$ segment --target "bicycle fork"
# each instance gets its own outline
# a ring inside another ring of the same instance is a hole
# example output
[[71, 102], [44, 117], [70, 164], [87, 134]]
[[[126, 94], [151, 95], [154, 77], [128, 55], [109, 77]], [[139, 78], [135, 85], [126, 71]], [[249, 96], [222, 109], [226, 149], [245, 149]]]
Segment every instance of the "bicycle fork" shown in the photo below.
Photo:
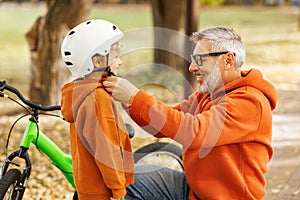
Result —
[[14, 199], [19, 200], [17, 199], [22, 199], [31, 173], [31, 170], [32, 166], [30, 158], [28, 154], [28, 151], [29, 147], [27, 148], [23, 146], [21, 144], [19, 149], [9, 154], [3, 164], [0, 171], [0, 179], [3, 177], [8, 170], [10, 166], [14, 166], [21, 167], [21, 165], [12, 161], [16, 158], [20, 158], [25, 162], [25, 166], [22, 171], [20, 176], [17, 181], [15, 186], [11, 194], [13, 194]]
[[21, 175], [17, 181], [16, 186], [12, 192], [15, 196], [15, 200], [22, 199], [24, 193], [27, 186], [27, 181], [29, 178], [31, 171], [31, 162], [29, 156], [27, 152], [28, 149], [24, 148], [25, 147], [20, 147], [20, 149], [15, 151], [10, 154], [4, 162], [1, 168], [0, 176], [0, 180], [2, 177], [7, 171], [10, 165], [14, 165], [20, 167], [20, 165], [16, 163], [13, 162], [13, 159], [17, 157], [22, 159], [25, 161], [26, 165], [26, 166], [23, 170], [22, 174]]
[[20, 148], [14, 152], [10, 153], [4, 162], [1, 168], [0, 175], [0, 180], [8, 170], [10, 165], [14, 165], [19, 167], [22, 166], [12, 161], [17, 157], [22, 159], [25, 161], [26, 165], [17, 182], [13, 192], [14, 198], [15, 200], [22, 199], [24, 194], [27, 184], [31, 172], [32, 166], [28, 152], [31, 143], [37, 146], [40, 152], [44, 153], [51, 159], [53, 164], [61, 170], [67, 179], [72, 185], [75, 188], [73, 177], [72, 162], [71, 156], [62, 152], [48, 137], [38, 130], [37, 124], [32, 117], [27, 126], [20, 144]]

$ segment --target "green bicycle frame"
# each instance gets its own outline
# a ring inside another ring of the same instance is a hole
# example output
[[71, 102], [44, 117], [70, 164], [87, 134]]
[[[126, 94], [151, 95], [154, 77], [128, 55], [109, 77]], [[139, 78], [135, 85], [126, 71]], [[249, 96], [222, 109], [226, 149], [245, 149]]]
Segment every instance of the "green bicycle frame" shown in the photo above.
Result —
[[40, 152], [44, 153], [51, 159], [52, 163], [60, 169], [66, 178], [72, 185], [75, 188], [74, 180], [73, 175], [72, 160], [71, 155], [67, 154], [64, 153], [54, 142], [43, 133], [39, 131], [36, 123], [30, 120], [25, 130], [20, 146], [29, 149], [31, 143], [35, 144], [38, 148], [39, 148]]

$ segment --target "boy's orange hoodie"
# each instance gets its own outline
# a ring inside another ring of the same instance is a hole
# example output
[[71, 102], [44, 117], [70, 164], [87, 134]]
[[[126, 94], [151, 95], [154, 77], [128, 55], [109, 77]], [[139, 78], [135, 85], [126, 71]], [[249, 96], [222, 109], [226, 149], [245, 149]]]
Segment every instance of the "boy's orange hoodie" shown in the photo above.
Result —
[[74, 179], [79, 198], [84, 200], [93, 199], [101, 199], [105, 200], [111, 197], [118, 198], [125, 196], [127, 186], [133, 183], [133, 178], [134, 166], [130, 141], [129, 137], [122, 119], [111, 96], [103, 88], [102, 84], [95, 80], [86, 80], [78, 79], [63, 86], [62, 91], [61, 110], [64, 117], [70, 124], [70, 132], [72, 160]]
[[243, 77], [228, 84], [222, 89], [215, 92], [212, 97], [207, 94], [200, 94], [198, 91], [191, 95], [189, 99], [173, 107], [168, 106], [158, 101], [141, 90], [137, 94], [134, 98], [131, 106], [129, 112], [133, 120], [150, 133], [159, 137], [170, 137], [182, 144], [183, 150], [183, 159], [187, 180], [190, 187], [190, 200], [199, 199], [214, 199], [235, 200], [262, 199], [265, 194], [265, 184], [266, 186], [265, 174], [268, 169], [268, 163], [272, 157], [273, 151], [271, 146], [272, 132], [272, 110], [275, 108], [277, 100], [277, 93], [274, 87], [267, 81], [263, 77], [260, 71], [254, 69], [242, 72]]

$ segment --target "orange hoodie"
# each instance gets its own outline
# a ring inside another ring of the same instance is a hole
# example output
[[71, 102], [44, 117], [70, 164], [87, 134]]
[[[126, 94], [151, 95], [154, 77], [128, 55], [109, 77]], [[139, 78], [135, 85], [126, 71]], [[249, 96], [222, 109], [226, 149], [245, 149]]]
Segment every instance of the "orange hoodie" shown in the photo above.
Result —
[[231, 199], [237, 200], [260, 199], [264, 198], [266, 185], [265, 174], [268, 169], [268, 163], [272, 157], [273, 151], [271, 146], [272, 132], [272, 115], [271, 111], [276, 107], [277, 97], [277, 93], [274, 87], [264, 79], [260, 71], [254, 69], [242, 72], [243, 77], [228, 84], [222, 89], [215, 92], [212, 97], [207, 94], [194, 93], [186, 100], [174, 107], [168, 106], [158, 101], [141, 90], [136, 95], [129, 110], [129, 112], [133, 120], [150, 133], [159, 137], [169, 137], [181, 143], [183, 148], [183, 159], [187, 180], [190, 187], [190, 200], [199, 199], [222, 199], [226, 200]]
[[126, 195], [126, 186], [133, 183], [133, 174], [134, 168], [131, 145], [129, 137], [122, 119], [111, 96], [104, 90], [102, 84], [95, 80], [86, 80], [78, 79], [63, 86], [62, 91], [61, 110], [64, 117], [70, 124], [70, 133], [72, 162], [74, 175], [74, 179], [79, 198], [87, 200], [90, 199], [109, 199], [109, 197], [120, 198]]

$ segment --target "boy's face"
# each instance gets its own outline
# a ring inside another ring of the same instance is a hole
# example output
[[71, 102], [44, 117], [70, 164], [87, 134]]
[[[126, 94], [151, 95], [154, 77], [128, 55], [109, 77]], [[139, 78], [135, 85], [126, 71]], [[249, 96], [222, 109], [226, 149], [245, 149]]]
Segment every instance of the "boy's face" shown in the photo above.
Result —
[[109, 59], [108, 63], [111, 69], [111, 73], [112, 71], [116, 75], [119, 68], [122, 64], [123, 63], [119, 56], [121, 49], [120, 43], [118, 42], [117, 42], [112, 45], [111, 50], [109, 54]]

